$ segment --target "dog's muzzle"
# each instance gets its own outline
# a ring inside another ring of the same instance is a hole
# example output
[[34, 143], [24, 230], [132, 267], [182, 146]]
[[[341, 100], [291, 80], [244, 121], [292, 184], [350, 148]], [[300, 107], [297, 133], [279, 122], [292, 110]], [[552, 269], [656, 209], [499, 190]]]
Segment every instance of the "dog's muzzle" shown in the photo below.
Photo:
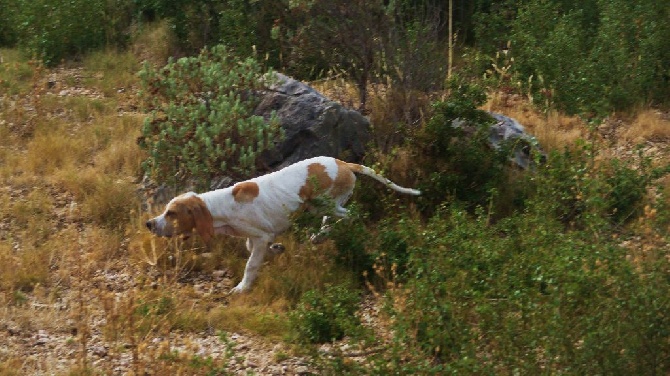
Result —
[[158, 236], [167, 237], [171, 237], [172, 233], [170, 226], [166, 226], [164, 223], [160, 223], [156, 217], [152, 219], [148, 220], [145, 224], [148, 230], [152, 233]]

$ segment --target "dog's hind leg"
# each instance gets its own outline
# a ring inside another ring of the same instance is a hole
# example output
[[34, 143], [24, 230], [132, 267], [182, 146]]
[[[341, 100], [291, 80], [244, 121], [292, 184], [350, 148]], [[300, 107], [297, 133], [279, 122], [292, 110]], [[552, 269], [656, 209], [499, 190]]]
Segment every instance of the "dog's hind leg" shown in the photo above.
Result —
[[[313, 244], [320, 244], [324, 242], [327, 238], [333, 226], [328, 224], [329, 216], [324, 216], [322, 220], [322, 225], [318, 232], [310, 236], [310, 242]], [[346, 209], [342, 209], [345, 211], [344, 215], [337, 215], [341, 217], [336, 222], [335, 220], [335, 224], [339, 223], [343, 219], [347, 217], [348, 212]]]
[[328, 216], [323, 216], [322, 219], [322, 223], [320, 228], [318, 232], [311, 235], [310, 238], [310, 242], [313, 244], [319, 244], [323, 243], [326, 239], [330, 231], [331, 228], [328, 224], [327, 226]]

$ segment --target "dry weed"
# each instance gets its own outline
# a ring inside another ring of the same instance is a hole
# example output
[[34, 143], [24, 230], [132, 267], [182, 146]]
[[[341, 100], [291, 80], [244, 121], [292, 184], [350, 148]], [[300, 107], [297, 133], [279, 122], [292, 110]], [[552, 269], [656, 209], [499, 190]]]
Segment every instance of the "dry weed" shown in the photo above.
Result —
[[36, 129], [33, 138], [27, 142], [27, 149], [24, 159], [19, 167], [34, 175], [50, 175], [70, 165], [75, 165], [84, 163], [90, 157], [91, 147], [91, 140], [81, 137], [75, 137], [75, 133], [70, 133], [68, 130], [69, 125], [57, 119], [45, 121], [40, 123]]
[[147, 61], [155, 66], [162, 66], [166, 64], [169, 57], [176, 55], [175, 44], [176, 46], [176, 38], [168, 22], [164, 21], [144, 26], [145, 30], [138, 31], [133, 42], [131, 47], [132, 55], [137, 57], [138, 61]]
[[137, 145], [137, 137], [140, 133], [143, 116], [137, 115], [125, 115], [123, 116], [108, 116], [100, 119], [99, 123], [101, 127], [108, 129], [110, 133], [107, 145], [98, 152], [94, 158], [94, 163], [97, 171], [107, 174], [126, 177], [137, 177], [141, 162], [145, 159], [145, 154]]
[[663, 141], [670, 140], [670, 120], [663, 117], [663, 114], [656, 110], [652, 109], [648, 109], [638, 112], [628, 127], [625, 128], [621, 134], [622, 141], [627, 141], [637, 144], [646, 141]]
[[515, 119], [524, 126], [527, 132], [536, 137], [545, 150], [561, 150], [567, 147], [573, 146], [578, 139], [584, 139], [588, 138], [589, 132], [588, 126], [578, 117], [566, 115], [554, 110], [550, 110], [545, 112], [541, 112], [534, 108], [530, 102], [518, 96], [514, 96], [511, 100], [509, 94], [499, 93], [489, 93], [489, 99], [483, 107], [486, 111], [498, 112]]
[[355, 84], [345, 78], [345, 73], [334, 70], [327, 73], [325, 78], [310, 83], [308, 84], [328, 98], [337, 102], [348, 108], [358, 108], [360, 102], [357, 88]]
[[120, 52], [113, 50], [107, 50], [90, 53], [83, 61], [84, 68], [89, 72], [95, 73], [88, 76], [84, 83], [88, 86], [94, 87], [107, 97], [113, 97], [118, 95], [133, 87], [137, 82], [136, 73], [140, 69], [140, 64], [134, 54], [129, 51], [125, 52]]

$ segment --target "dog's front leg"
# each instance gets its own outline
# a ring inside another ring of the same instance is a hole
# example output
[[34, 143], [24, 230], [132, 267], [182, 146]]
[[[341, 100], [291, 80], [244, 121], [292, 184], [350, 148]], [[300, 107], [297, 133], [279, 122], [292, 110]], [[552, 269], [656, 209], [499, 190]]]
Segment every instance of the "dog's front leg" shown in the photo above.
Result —
[[239, 293], [247, 291], [249, 289], [256, 278], [259, 270], [263, 262], [266, 253], [268, 249], [269, 240], [264, 238], [249, 238], [246, 243], [247, 247], [251, 254], [247, 262], [243, 278], [239, 284], [231, 290], [231, 293]]

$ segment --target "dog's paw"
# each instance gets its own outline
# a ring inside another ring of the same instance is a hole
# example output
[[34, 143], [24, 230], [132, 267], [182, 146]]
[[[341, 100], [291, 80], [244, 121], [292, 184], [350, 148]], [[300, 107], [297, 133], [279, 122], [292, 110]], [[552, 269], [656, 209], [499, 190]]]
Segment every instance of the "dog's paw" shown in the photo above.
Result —
[[310, 242], [313, 244], [320, 244], [326, 241], [331, 230], [330, 226], [323, 226], [319, 231], [319, 232], [310, 236]]
[[247, 292], [249, 290], [249, 286], [245, 285], [241, 282], [239, 284], [230, 290], [229, 294], [239, 294]]
[[272, 254], [277, 255], [283, 253], [285, 250], [285, 246], [281, 243], [274, 243], [270, 245], [268, 249]]

